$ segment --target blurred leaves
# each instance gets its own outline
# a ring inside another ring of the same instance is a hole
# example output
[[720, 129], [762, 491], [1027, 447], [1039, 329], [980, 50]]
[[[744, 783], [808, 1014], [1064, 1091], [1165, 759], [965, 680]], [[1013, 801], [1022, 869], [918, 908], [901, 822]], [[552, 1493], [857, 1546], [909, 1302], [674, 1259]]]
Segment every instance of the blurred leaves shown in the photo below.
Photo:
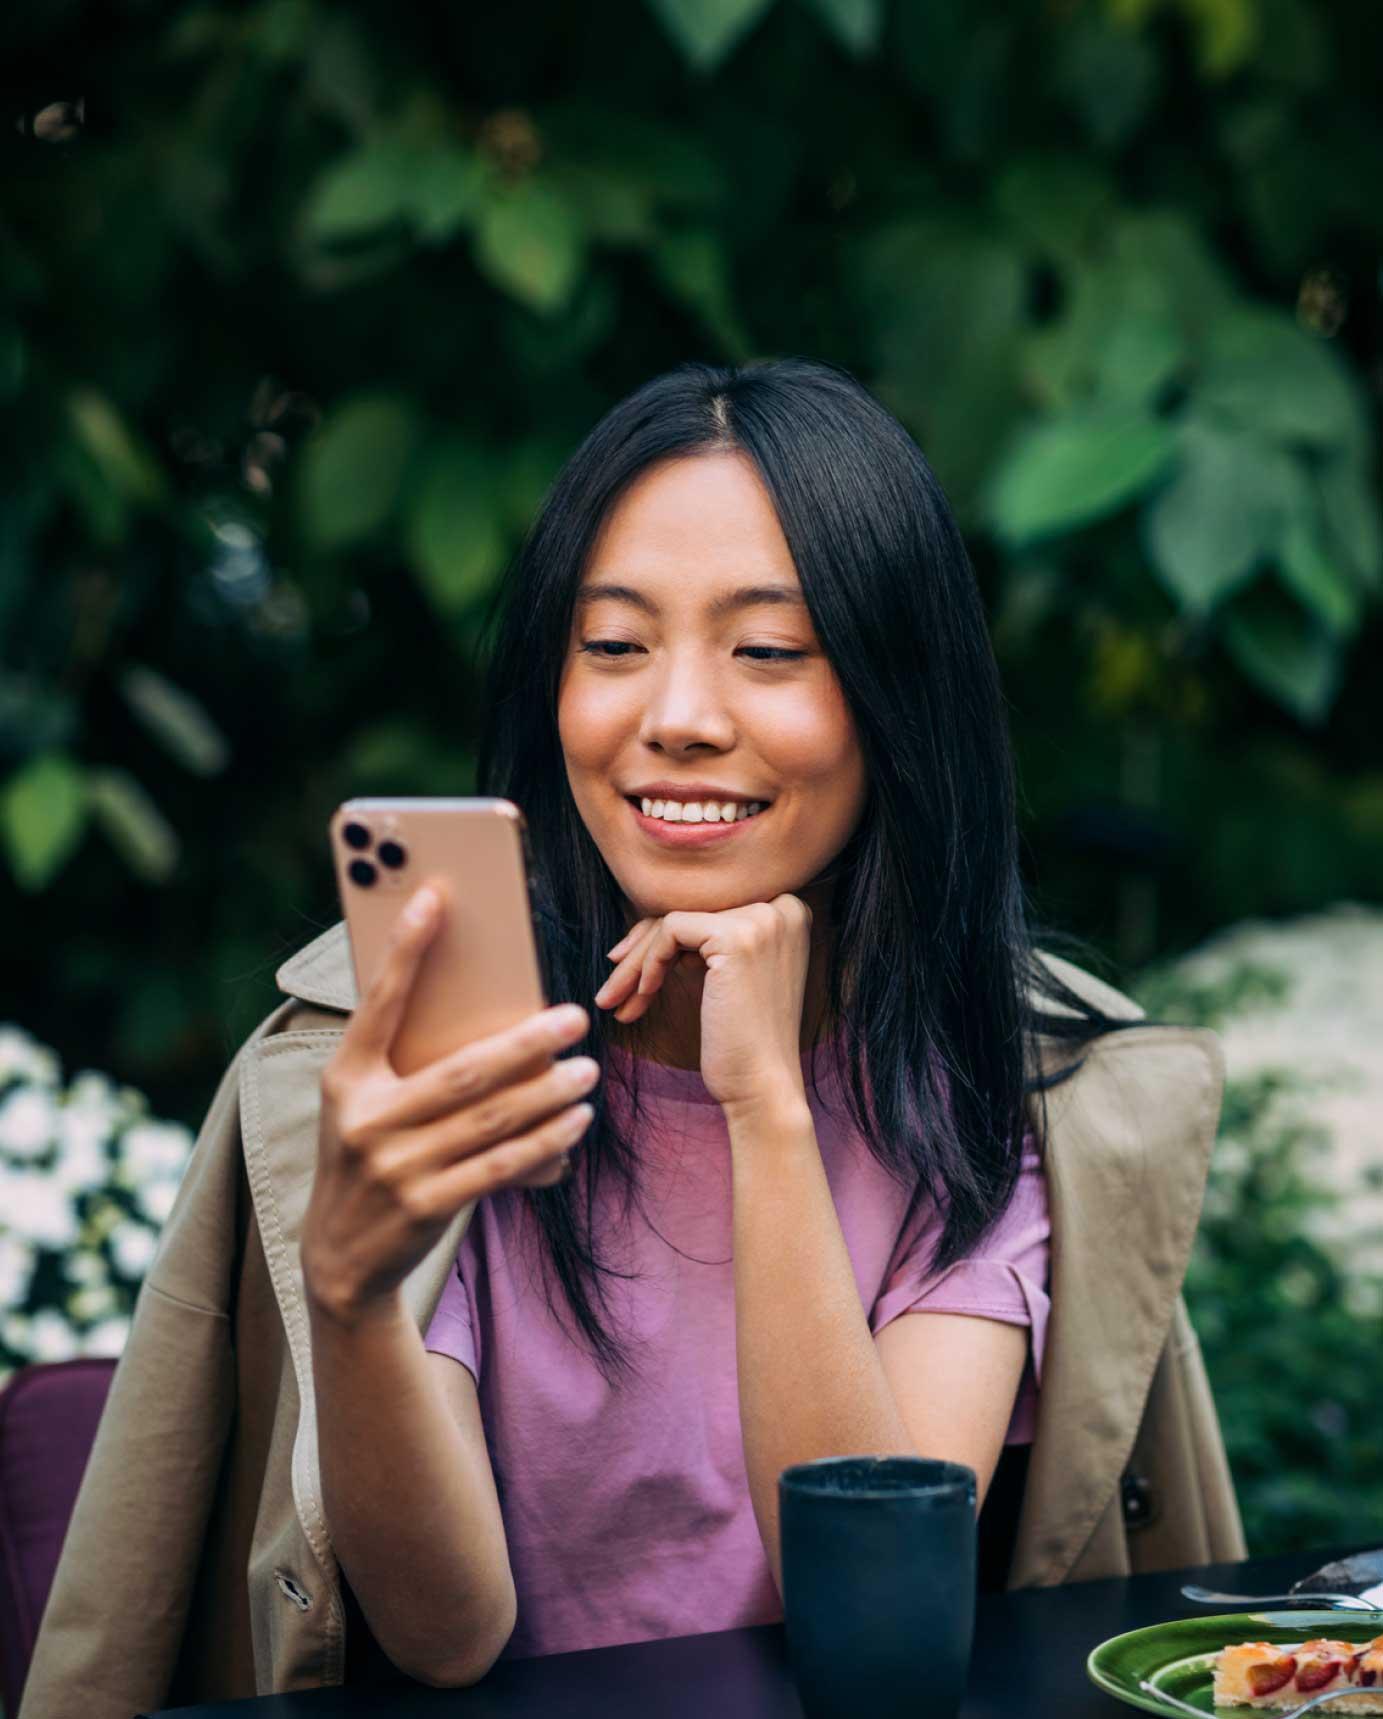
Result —
[[304, 450], [300, 482], [302, 526], [310, 542], [324, 550], [338, 549], [378, 531], [392, 513], [418, 433], [418, 423], [411, 403], [397, 395], [381, 393], [348, 397], [317, 429]]
[[[322, 830], [335, 803], [359, 787], [420, 794], [472, 780], [488, 600], [562, 463], [611, 403], [672, 364], [814, 354], [855, 373], [916, 437], [958, 513], [989, 608], [1025, 777], [1030, 842], [1046, 890], [1090, 932], [1108, 933], [1125, 886], [1157, 887], [1166, 936], [1232, 909], [1268, 911], [1377, 887], [1380, 820], [1372, 662], [1383, 639], [1383, 534], [1378, 501], [1383, 142], [1362, 0], [1081, 0], [1039, 9], [928, 0], [648, 0], [623, 10], [326, 7], [323, 0], [176, 0], [117, 32], [95, 7], [36, 14], [10, 52], [9, 172], [0, 178], [0, 396], [7, 493], [0, 515], [0, 856], [23, 915], [13, 979], [104, 1067], [114, 1045], [150, 1060], [130, 1076], [157, 1084], [173, 1066], [199, 1097], [220, 1055], [224, 1012], [273, 1002], [264, 938], [289, 947], [336, 916]], [[1128, 850], [1084, 864], [1065, 832], [1098, 797], [1131, 795], [1124, 724], [1154, 726], [1166, 776], [1137, 788], [1171, 855], [1156, 881]], [[215, 982], [189, 1000], [187, 940], [201, 938]], [[156, 950], [143, 930], [151, 899], [179, 928]], [[32, 115], [63, 101], [62, 137], [34, 135]], [[55, 55], [71, 66], [71, 90], [50, 88]], [[137, 963], [140, 1003], [121, 1000]]]
[[20, 887], [31, 891], [41, 888], [69, 855], [82, 834], [88, 811], [87, 784], [82, 767], [62, 753], [47, 753], [32, 759], [0, 787], [0, 825], [10, 866]]

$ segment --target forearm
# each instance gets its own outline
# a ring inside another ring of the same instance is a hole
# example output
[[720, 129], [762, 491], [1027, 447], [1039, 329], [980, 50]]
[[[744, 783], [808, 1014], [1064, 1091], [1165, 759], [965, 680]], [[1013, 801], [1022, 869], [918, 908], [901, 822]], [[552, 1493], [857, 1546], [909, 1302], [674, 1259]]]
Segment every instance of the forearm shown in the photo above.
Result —
[[427, 1358], [420, 1331], [400, 1302], [366, 1319], [339, 1319], [309, 1297], [324, 1509], [341, 1564], [381, 1647], [400, 1669], [424, 1682], [460, 1683], [477, 1680], [501, 1650], [514, 1625], [514, 1590], [492, 1481], [478, 1472]]
[[773, 1574], [782, 1593], [777, 1484], [783, 1467], [833, 1455], [916, 1455], [880, 1362], [830, 1191], [809, 1111], [804, 1104], [747, 1119], [729, 1118], [732, 1153], [733, 1242], [739, 1397], [745, 1459], [753, 1507]]

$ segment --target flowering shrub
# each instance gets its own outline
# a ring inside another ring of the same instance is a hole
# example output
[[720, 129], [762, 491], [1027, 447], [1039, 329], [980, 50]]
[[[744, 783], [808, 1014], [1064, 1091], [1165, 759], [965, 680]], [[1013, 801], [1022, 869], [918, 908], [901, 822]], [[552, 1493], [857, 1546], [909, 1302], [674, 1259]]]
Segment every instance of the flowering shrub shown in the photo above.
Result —
[[151, 1118], [143, 1095], [92, 1070], [78, 1072], [64, 1091], [58, 1057], [16, 1025], [0, 1025], [0, 1380], [24, 1362], [62, 1360], [81, 1355], [118, 1355], [124, 1344], [137, 1291], [154, 1258], [159, 1232], [171, 1209], [194, 1139], [185, 1127]]
[[1383, 1535], [1383, 1469], [1376, 1454], [1383, 1407], [1383, 1184], [1383, 911], [1347, 903], [1301, 919], [1237, 924], [1185, 957], [1145, 973], [1131, 989], [1152, 1015], [1215, 1028], [1223, 1042], [1228, 1072], [1221, 1123], [1185, 1290], [1218, 1406], [1251, 1552], [1304, 1551]]

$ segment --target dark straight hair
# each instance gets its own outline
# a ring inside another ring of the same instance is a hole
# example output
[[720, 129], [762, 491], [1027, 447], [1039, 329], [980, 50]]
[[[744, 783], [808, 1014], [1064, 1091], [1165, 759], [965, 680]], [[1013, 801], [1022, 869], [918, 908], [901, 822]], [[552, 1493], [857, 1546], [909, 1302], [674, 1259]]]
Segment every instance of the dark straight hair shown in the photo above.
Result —
[[[549, 998], [588, 1000], [612, 970], [605, 953], [627, 930], [622, 893], [581, 818], [568, 785], [558, 732], [557, 701], [577, 590], [598, 530], [630, 483], [656, 462], [727, 451], [748, 459], [773, 501], [817, 633], [857, 725], [869, 783], [861, 822], [832, 870], [829, 1012], [838, 1030], [849, 1115], [877, 1160], [910, 1191], [909, 1217], [923, 1198], [938, 1198], [943, 1222], [932, 1265], [938, 1270], [966, 1256], [1002, 1215], [1017, 1185], [1030, 1094], [1040, 1099], [1039, 1141], [1046, 1133], [1045, 1090], [1075, 1072], [1079, 1059], [1044, 1077], [1037, 1056], [1038, 1035], [1076, 1045], [1100, 1033], [1155, 1023], [1107, 1015], [1068, 987], [1035, 951], [1056, 944], [1086, 953], [1073, 937], [1033, 927], [1020, 874], [1015, 782], [1005, 708], [977, 583], [953, 514], [925, 457], [899, 422], [847, 371], [822, 362], [791, 357], [730, 368], [688, 362], [638, 388], [595, 425], [558, 474], [497, 595], [478, 774], [480, 791], [516, 801], [528, 821], [538, 942]], [[591, 1221], [593, 1191], [608, 1176], [623, 1190], [625, 1214], [638, 1200], [639, 1153], [607, 1103], [608, 1083], [637, 1065], [611, 1056], [611, 1020], [594, 1007], [586, 1050], [602, 1065], [594, 1118], [567, 1181], [522, 1191], [541, 1248], [549, 1308], [588, 1349], [609, 1383], [633, 1364], [629, 1347], [609, 1325], [608, 1280], [627, 1275], [606, 1261]], [[637, 1122], [637, 1080], [627, 1083]]]

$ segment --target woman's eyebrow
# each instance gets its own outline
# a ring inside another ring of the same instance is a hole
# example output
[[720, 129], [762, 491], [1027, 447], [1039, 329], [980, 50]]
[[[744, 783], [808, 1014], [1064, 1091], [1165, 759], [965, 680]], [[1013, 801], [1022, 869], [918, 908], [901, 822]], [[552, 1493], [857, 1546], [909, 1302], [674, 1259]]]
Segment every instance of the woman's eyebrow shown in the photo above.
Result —
[[[776, 604], [804, 606], [804, 598], [797, 588], [784, 585], [756, 585], [743, 587], [716, 597], [708, 606], [708, 613], [713, 620], [745, 607]], [[585, 586], [578, 590], [576, 600], [580, 606], [600, 600], [623, 602], [652, 615], [659, 614], [659, 606], [644, 593], [634, 588], [614, 583], [601, 583]]]

